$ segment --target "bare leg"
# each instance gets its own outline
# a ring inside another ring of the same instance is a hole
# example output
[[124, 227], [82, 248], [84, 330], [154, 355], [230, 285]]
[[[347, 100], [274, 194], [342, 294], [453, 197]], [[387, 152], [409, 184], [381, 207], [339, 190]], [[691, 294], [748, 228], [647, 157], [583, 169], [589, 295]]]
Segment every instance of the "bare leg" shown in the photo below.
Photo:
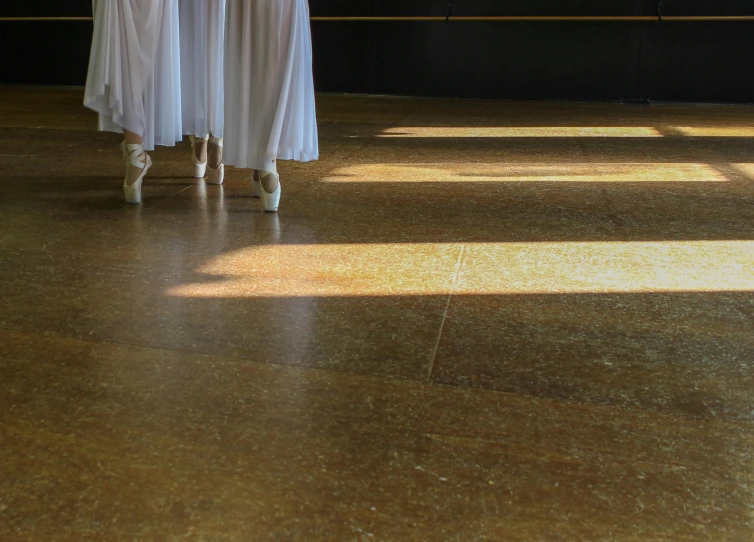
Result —
[[142, 144], [143, 140], [142, 136], [124, 129], [125, 139], [127, 144]]

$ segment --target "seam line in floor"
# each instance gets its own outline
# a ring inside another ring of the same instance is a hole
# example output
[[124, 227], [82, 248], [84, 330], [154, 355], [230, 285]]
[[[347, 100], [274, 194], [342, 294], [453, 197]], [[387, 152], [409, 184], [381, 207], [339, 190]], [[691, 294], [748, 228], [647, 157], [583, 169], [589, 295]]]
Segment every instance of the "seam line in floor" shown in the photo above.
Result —
[[439, 348], [452, 297], [455, 291], [456, 286], [460, 269], [463, 262], [463, 258], [465, 253], [466, 245], [462, 245], [459, 253], [457, 262], [453, 274], [451, 287], [447, 299], [442, 315], [442, 317], [436, 339], [430, 358], [430, 365], [426, 380], [426, 382], [431, 382], [435, 371], [437, 355]]

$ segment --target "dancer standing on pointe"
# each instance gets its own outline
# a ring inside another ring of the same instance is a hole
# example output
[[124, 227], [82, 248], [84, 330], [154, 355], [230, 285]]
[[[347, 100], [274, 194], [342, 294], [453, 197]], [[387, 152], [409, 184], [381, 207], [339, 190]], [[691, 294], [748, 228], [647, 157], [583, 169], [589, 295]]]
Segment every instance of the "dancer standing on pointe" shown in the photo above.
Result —
[[173, 146], [182, 140], [178, 11], [178, 0], [93, 0], [94, 30], [84, 102], [85, 106], [99, 113], [99, 129], [105, 131], [124, 132], [125, 138], [121, 146], [126, 165], [124, 194], [127, 203], [141, 203], [142, 182], [153, 161], [144, 150], [153, 150], [155, 145]]
[[193, 177], [200, 179], [207, 176], [207, 183], [222, 185], [224, 178], [224, 167], [222, 163], [224, 116], [224, 100], [223, 77], [225, 21], [225, 0], [180, 0], [181, 83], [184, 133], [191, 136], [193, 155]]
[[261, 197], [264, 211], [277, 212], [282, 191], [276, 160], [294, 160], [304, 162], [316, 160], [319, 155], [312, 67], [311, 33], [308, 0], [226, 0], [225, 112], [226, 116], [225, 132], [226, 136], [225, 160], [228, 165], [252, 169], [253, 195]]

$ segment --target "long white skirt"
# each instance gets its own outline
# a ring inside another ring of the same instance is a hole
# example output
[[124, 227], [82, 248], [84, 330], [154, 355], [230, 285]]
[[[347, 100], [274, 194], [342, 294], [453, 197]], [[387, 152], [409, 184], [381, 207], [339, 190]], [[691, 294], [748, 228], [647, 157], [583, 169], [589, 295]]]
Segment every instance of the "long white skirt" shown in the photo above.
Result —
[[178, 19], [178, 0], [93, 0], [94, 29], [84, 105], [100, 114], [99, 130], [119, 132], [125, 129], [142, 136], [146, 150], [152, 150], [155, 145], [173, 145], [182, 139], [180, 84], [180, 47]]
[[180, 26], [182, 109], [183, 130], [185, 134], [205, 137], [211, 134], [217, 137], [223, 137], [224, 121], [224, 97], [223, 78], [225, 19], [225, 0], [180, 0]]
[[308, 0], [227, 0], [226, 21], [225, 92], [225, 137], [224, 160], [226, 164], [274, 172], [276, 159], [304, 161], [317, 160], [319, 154], [312, 66], [312, 50]]

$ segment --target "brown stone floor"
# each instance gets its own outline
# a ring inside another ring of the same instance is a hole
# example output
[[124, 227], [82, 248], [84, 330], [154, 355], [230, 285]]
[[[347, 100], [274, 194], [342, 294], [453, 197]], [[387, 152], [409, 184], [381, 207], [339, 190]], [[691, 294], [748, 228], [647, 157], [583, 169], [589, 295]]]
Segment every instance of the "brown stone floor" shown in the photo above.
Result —
[[225, 187], [213, 187], [189, 179], [188, 146], [156, 150], [142, 207], [121, 203], [118, 136], [93, 132], [94, 117], [81, 107], [81, 90], [0, 88], [0, 540], [303, 540], [464, 541], [491, 540], [753, 540], [754, 526], [754, 108], [662, 105], [642, 106], [320, 96], [321, 162], [282, 166], [283, 200], [279, 216], [262, 214], [244, 171], [229, 170]]

